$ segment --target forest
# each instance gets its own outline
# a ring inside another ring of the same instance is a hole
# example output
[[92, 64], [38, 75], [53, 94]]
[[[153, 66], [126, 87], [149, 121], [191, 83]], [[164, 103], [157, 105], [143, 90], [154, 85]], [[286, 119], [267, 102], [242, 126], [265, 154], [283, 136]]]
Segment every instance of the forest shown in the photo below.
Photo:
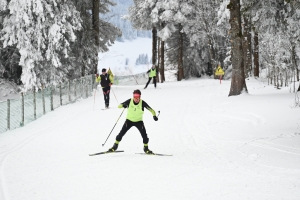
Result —
[[[57, 84], [78, 77], [97, 73], [98, 52], [107, 52], [115, 40], [133, 39], [140, 37], [152, 37], [152, 64], [156, 66], [159, 73], [159, 81], [164, 82], [164, 70], [171, 68], [177, 70], [177, 80], [187, 79], [191, 77], [199, 77], [203, 75], [213, 76], [217, 67], [221, 66], [224, 70], [226, 79], [231, 79], [231, 87], [229, 95], [237, 95], [247, 90], [246, 80], [248, 76], [259, 77], [261, 72], [265, 74], [269, 83], [278, 88], [287, 86], [292, 83], [299, 81], [300, 57], [300, 0], [186, 0], [135, 0], [131, 1], [119, 0], [95, 0], [91, 1], [83, 0], [32, 0], [21, 2], [14, 0], [0, 0], [0, 50], [1, 54], [0, 63], [0, 78], [8, 79], [22, 86], [24, 90], [29, 90], [35, 87], [39, 88]], [[300, 85], [293, 89], [300, 92]]]

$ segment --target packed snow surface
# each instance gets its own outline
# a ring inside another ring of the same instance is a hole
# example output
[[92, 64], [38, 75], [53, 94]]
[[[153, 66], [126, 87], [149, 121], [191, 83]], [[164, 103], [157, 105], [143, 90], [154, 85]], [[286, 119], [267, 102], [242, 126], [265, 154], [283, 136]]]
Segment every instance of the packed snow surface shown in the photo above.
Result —
[[[300, 123], [299, 108], [295, 107], [295, 96], [288, 87], [278, 90], [261, 80], [249, 79], [247, 83], [249, 94], [228, 97], [231, 82], [202, 78], [183, 81], [159, 83], [156, 90], [151, 83], [145, 91], [143, 85], [113, 86], [110, 98], [110, 109], [102, 110], [104, 103], [102, 92], [98, 90], [94, 96], [59, 108], [24, 127], [9, 131], [0, 134], [0, 200], [40, 200], [44, 199], [63, 200], [112, 200], [116, 199], [129, 200], [148, 199], [197, 200], [201, 199], [234, 200], [248, 199], [255, 200], [277, 200], [282, 199], [295, 200], [300, 198]], [[119, 150], [124, 150], [124, 153], [90, 156], [89, 154], [106, 150], [112, 146], [125, 120], [127, 112], [117, 108], [118, 104], [130, 98], [134, 89], [141, 89], [143, 98], [156, 112], [161, 111], [156, 122], [149, 111], [145, 109], [144, 120], [149, 139], [149, 148], [154, 152], [174, 155], [169, 157], [152, 156], [135, 154], [143, 152], [142, 138], [136, 128], [130, 129], [119, 144]]]

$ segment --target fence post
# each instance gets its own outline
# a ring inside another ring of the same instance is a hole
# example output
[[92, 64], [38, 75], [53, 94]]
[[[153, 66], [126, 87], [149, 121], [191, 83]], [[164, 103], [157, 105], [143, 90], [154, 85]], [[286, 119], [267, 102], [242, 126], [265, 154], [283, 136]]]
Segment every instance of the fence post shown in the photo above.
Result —
[[7, 130], [10, 130], [10, 99], [7, 99]]
[[51, 111], [55, 110], [53, 108], [53, 95], [52, 86], [50, 86], [50, 103]]
[[36, 87], [33, 87], [33, 96], [34, 110], [34, 118], [36, 121]]
[[22, 111], [21, 125], [22, 126], [24, 126], [24, 119], [25, 115], [24, 111], [25, 113], [24, 104], [24, 94], [22, 91], [21, 95], [22, 99], [22, 107], [21, 105]]
[[44, 90], [44, 85], [42, 85], [42, 98], [43, 108], [43, 112], [44, 116], [46, 112], [45, 109], [45, 103]]
[[60, 106], [62, 106], [62, 93], [61, 82], [59, 86], [60, 98]]
[[69, 104], [71, 101], [71, 94], [70, 83], [70, 79], [68, 82], [68, 90], [69, 100]]

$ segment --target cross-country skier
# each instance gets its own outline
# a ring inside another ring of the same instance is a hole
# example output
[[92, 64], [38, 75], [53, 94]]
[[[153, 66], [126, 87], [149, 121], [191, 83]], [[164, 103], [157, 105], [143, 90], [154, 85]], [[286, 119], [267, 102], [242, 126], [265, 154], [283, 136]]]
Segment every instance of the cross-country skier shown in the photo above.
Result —
[[100, 82], [102, 89], [104, 97], [105, 104], [105, 108], [108, 109], [109, 107], [109, 103], [110, 97], [109, 97], [111, 85], [112, 85], [114, 81], [112, 76], [107, 73], [105, 68], [102, 69], [102, 73], [99, 77], [98, 73], [96, 76], [96, 82], [98, 83]]
[[144, 88], [145, 90], [153, 77], [153, 80], [155, 88], [156, 88], [156, 76], [157, 72], [155, 66], [156, 65], [153, 65], [150, 70], [149, 70], [145, 73], [149, 73], [149, 77], [148, 81], [145, 86]]
[[116, 140], [113, 146], [113, 147], [108, 150], [109, 152], [113, 152], [117, 150], [119, 142], [123, 139], [122, 138], [131, 127], [134, 126], [138, 129], [143, 139], [144, 147], [144, 152], [147, 154], [153, 154], [153, 153], [148, 147], [149, 137], [148, 139], [147, 135], [143, 120], [144, 108], [148, 109], [152, 114], [155, 121], [159, 120], [158, 119], [156, 115], [156, 112], [144, 101], [140, 98], [141, 96], [141, 91], [137, 89], [138, 90], [134, 90], [133, 94], [133, 98], [127, 100], [119, 105], [118, 108], [128, 108], [126, 120], [120, 132], [116, 137]]

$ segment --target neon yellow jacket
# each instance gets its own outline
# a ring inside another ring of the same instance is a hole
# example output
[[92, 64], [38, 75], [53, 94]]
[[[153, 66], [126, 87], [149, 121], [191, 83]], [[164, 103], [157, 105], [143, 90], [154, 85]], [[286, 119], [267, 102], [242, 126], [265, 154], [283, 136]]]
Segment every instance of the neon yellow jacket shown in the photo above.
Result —
[[129, 99], [119, 105], [118, 108], [123, 108], [124, 106], [128, 108], [127, 117], [125, 118], [133, 122], [143, 121], [144, 108], [145, 108], [151, 112], [153, 116], [156, 116], [156, 112], [144, 101], [140, 99], [139, 103], [135, 103], [133, 100], [133, 98]]

